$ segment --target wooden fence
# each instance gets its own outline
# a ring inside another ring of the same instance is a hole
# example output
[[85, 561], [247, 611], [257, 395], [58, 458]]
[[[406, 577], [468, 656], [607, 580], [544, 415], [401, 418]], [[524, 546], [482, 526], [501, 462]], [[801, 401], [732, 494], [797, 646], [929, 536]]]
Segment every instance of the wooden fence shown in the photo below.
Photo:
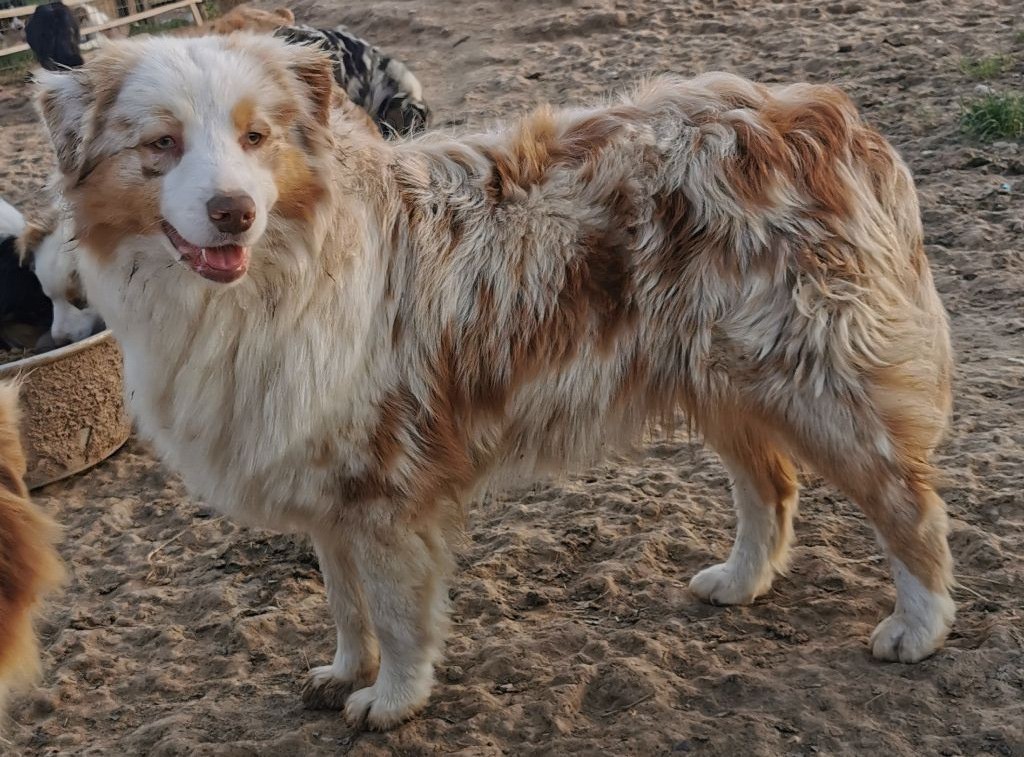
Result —
[[[83, 39], [89, 35], [105, 32], [114, 36], [119, 34], [127, 36], [130, 25], [168, 13], [186, 10], [190, 12], [192, 21], [197, 25], [203, 23], [202, 0], [174, 0], [166, 3], [159, 0], [61, 0], [83, 19], [80, 23], [80, 32]], [[23, 32], [20, 33], [21, 41], [11, 22], [20, 18], [25, 24], [37, 8], [35, 4], [22, 7], [16, 7], [0, 10], [0, 63], [4, 57], [30, 50], [23, 40]]]

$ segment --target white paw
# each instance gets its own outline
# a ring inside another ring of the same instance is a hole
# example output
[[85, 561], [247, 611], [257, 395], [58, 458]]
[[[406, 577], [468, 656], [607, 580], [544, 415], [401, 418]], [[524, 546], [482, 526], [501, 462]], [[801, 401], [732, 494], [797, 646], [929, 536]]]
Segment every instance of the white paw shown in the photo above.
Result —
[[925, 621], [902, 612], [897, 611], [883, 620], [873, 631], [869, 641], [873, 656], [879, 659], [904, 663], [916, 663], [926, 658], [941, 648], [948, 632], [948, 626], [941, 616]]
[[349, 724], [355, 727], [364, 725], [375, 730], [387, 730], [412, 717], [426, 705], [429, 698], [429, 687], [422, 693], [415, 692], [417, 687], [411, 688], [383, 685], [379, 679], [374, 685], [356, 691], [349, 695], [345, 708], [345, 717]]
[[305, 706], [311, 709], [320, 709], [341, 710], [352, 690], [371, 682], [368, 680], [360, 680], [359, 676], [353, 675], [340, 675], [337, 668], [332, 664], [311, 669], [302, 690], [302, 698]]
[[714, 605], [725, 605], [748, 604], [771, 587], [771, 574], [769, 573], [766, 579], [753, 579], [741, 576], [726, 562], [702, 570], [691, 579], [689, 586], [692, 593], [702, 600]]

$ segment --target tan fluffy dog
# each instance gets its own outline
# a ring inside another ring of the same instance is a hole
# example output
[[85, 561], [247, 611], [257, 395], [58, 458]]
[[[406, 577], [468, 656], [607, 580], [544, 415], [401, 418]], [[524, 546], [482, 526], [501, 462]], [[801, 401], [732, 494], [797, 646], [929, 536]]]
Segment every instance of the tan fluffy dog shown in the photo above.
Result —
[[184, 37], [210, 35], [224, 35], [240, 31], [268, 34], [283, 26], [295, 24], [295, 17], [292, 11], [284, 6], [269, 11], [251, 7], [247, 5], [238, 5], [222, 15], [201, 25], [180, 27], [171, 31], [171, 35]]
[[26, 467], [18, 430], [18, 386], [12, 382], [0, 383], [0, 708], [12, 686], [30, 680], [38, 672], [39, 658], [37, 641], [32, 625], [33, 617], [44, 595], [58, 586], [63, 576], [63, 567], [54, 547], [58, 529], [50, 518], [31, 503], [23, 479]]

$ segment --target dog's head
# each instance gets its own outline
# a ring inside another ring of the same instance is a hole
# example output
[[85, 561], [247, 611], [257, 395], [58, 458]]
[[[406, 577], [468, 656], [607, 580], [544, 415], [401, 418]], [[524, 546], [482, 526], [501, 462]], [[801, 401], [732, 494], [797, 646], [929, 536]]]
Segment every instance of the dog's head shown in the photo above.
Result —
[[109, 43], [81, 70], [39, 73], [38, 105], [53, 140], [68, 202], [74, 212], [76, 236], [89, 252], [101, 258], [122, 255], [167, 255], [209, 280], [224, 283], [238, 281], [249, 269], [253, 248], [274, 221], [309, 219], [326, 190], [315, 168], [332, 143], [328, 126], [334, 85], [330, 59], [318, 50], [287, 44], [273, 38], [240, 34], [227, 37], [147, 38]]

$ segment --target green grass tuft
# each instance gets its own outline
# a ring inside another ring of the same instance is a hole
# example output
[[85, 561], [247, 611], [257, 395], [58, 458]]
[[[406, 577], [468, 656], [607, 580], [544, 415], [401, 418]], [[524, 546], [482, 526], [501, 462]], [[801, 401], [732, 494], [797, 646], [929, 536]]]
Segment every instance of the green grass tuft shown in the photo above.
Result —
[[1012, 57], [1005, 55], [993, 55], [979, 58], [963, 58], [960, 62], [960, 70], [966, 75], [974, 79], [985, 80], [995, 78], [1012, 68], [1013, 62]]
[[1016, 93], [1005, 93], [988, 95], [966, 103], [961, 118], [961, 123], [965, 131], [983, 140], [993, 140], [1001, 138], [1019, 139], [1024, 137], [1024, 94]]

